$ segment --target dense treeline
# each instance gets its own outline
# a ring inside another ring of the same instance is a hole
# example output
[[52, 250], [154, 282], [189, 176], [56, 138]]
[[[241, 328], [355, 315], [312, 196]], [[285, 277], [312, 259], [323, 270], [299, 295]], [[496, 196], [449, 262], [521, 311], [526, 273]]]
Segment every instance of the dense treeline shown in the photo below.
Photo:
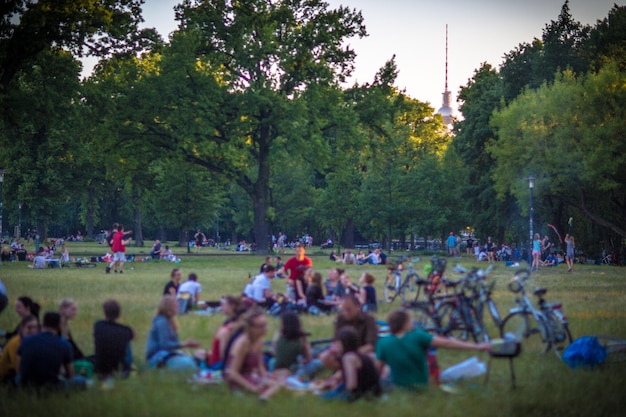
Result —
[[[5, 229], [18, 223], [51, 235], [68, 235], [80, 230], [90, 237], [117, 220], [134, 229], [136, 243], [157, 237], [184, 242], [189, 231], [200, 227], [211, 237], [266, 242], [269, 235], [283, 231], [291, 238], [307, 232], [319, 239], [331, 236], [349, 247], [361, 240], [398, 241], [403, 247], [414, 238], [438, 237], [470, 227], [479, 237], [494, 236], [498, 241], [523, 242], [527, 239], [528, 189], [525, 176], [537, 176], [535, 218], [539, 230], [546, 233], [548, 222], [566, 230], [569, 217], [575, 218], [572, 230], [581, 246], [599, 252], [601, 243], [626, 237], [626, 203], [624, 147], [625, 105], [626, 8], [615, 6], [604, 20], [589, 28], [573, 20], [566, 1], [558, 18], [545, 26], [543, 36], [510, 51], [499, 69], [484, 64], [459, 92], [462, 118], [450, 133], [428, 103], [411, 98], [394, 85], [398, 70], [392, 56], [368, 84], [340, 87], [353, 68], [355, 55], [345, 41], [368, 35], [361, 13], [347, 8], [331, 9], [321, 0], [184, 1], [175, 9], [179, 26], [166, 43], [154, 30], [138, 30], [142, 0], [75, 1], [37, 1], [9, 0], [0, 27], [1, 168], [5, 169], [4, 194]], [[100, 59], [91, 77], [80, 81], [80, 57], [91, 53]]]

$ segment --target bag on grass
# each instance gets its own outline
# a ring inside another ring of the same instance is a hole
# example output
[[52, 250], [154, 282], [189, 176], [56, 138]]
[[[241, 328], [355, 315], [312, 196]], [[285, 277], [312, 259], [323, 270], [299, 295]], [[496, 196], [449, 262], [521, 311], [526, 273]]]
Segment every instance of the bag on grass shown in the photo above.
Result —
[[572, 369], [584, 367], [594, 367], [601, 364], [606, 360], [607, 354], [606, 349], [601, 345], [596, 337], [590, 336], [585, 336], [579, 338], [566, 348], [562, 356], [562, 360]]

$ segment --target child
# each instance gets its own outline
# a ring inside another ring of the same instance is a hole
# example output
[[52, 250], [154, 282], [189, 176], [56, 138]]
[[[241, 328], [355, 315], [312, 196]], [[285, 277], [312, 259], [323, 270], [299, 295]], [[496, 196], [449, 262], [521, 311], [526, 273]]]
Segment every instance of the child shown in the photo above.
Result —
[[363, 311], [370, 312], [377, 312], [377, 304], [376, 293], [375, 289], [373, 285], [375, 278], [372, 274], [368, 273], [364, 273], [359, 280], [362, 286], [359, 291], [359, 300], [362, 306]]

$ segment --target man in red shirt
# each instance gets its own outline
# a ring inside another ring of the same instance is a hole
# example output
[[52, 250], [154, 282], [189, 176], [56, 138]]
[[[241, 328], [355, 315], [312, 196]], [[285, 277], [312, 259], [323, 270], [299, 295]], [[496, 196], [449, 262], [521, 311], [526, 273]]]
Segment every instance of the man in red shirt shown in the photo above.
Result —
[[119, 273], [123, 273], [123, 268], [125, 260], [125, 252], [126, 246], [132, 239], [130, 238], [124, 239], [126, 235], [132, 233], [132, 231], [125, 232], [122, 224], [118, 225], [116, 230], [114, 225], [115, 231], [112, 240], [111, 248], [113, 252], [113, 260], [106, 269], [106, 273], [110, 273], [112, 267], [117, 274], [119, 266]]
[[306, 302], [306, 284], [304, 277], [305, 271], [313, 266], [311, 259], [305, 256], [305, 248], [303, 244], [298, 244], [295, 249], [295, 256], [289, 259], [278, 272], [284, 275], [288, 270], [289, 274], [287, 283], [288, 285], [288, 297], [296, 301]]

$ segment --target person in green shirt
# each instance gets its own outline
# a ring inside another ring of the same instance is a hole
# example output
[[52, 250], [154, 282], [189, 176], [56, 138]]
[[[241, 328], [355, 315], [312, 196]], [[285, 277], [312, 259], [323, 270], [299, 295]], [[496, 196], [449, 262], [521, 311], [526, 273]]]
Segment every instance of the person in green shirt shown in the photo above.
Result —
[[391, 335], [379, 339], [376, 346], [376, 356], [380, 370], [386, 365], [389, 367], [392, 385], [408, 389], [426, 388], [428, 384], [429, 372], [427, 361], [427, 353], [429, 348], [439, 348], [465, 350], [489, 351], [492, 346], [488, 343], [477, 344], [439, 336], [434, 336], [423, 330], [414, 328], [413, 322], [406, 311], [400, 310], [391, 313], [388, 318]]

